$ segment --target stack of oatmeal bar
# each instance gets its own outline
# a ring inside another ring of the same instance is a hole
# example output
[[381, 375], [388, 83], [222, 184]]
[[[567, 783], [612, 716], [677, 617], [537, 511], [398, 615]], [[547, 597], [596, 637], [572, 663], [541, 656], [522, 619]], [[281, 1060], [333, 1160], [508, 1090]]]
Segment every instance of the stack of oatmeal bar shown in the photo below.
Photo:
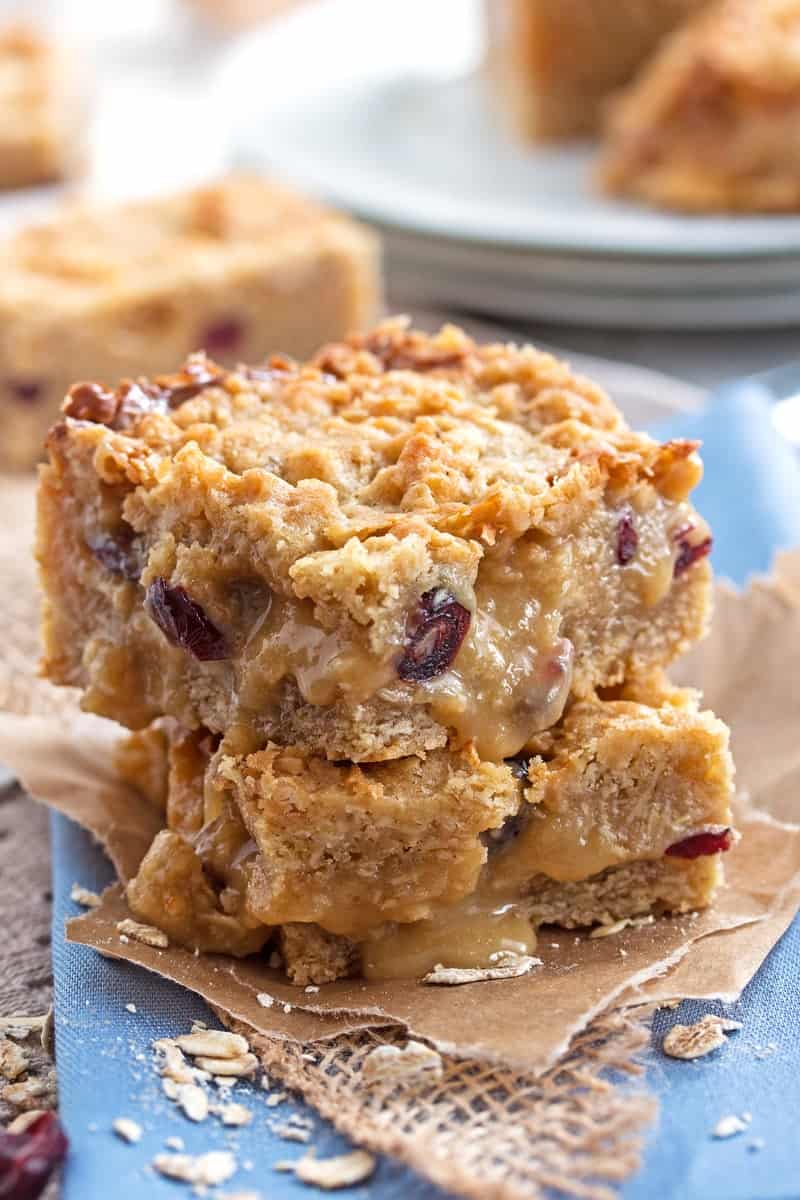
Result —
[[289, 978], [302, 985], [349, 975], [420, 977], [437, 965], [481, 967], [533, 949], [538, 925], [584, 926], [708, 905], [722, 877], [721, 855], [733, 843], [728, 729], [689, 692], [671, 686], [662, 670], [706, 631], [711, 600], [710, 531], [688, 499], [702, 472], [694, 442], [658, 442], [630, 430], [608, 396], [556, 359], [529, 346], [478, 345], [453, 326], [429, 337], [396, 320], [323, 348], [305, 364], [280, 356], [250, 368], [225, 369], [199, 354], [171, 376], [71, 388], [41, 473], [38, 553], [44, 590], [45, 671], [52, 681], [81, 688], [84, 707], [136, 731], [120, 753], [120, 769], [164, 812], [164, 824], [127, 891], [132, 911], [185, 946], [240, 955], [279, 948]]

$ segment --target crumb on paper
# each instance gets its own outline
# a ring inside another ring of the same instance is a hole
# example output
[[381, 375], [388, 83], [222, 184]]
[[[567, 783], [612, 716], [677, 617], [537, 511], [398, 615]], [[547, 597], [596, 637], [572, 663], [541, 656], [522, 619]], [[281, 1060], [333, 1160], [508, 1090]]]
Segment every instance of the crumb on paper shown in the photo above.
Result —
[[750, 1121], [750, 1113], [743, 1113], [741, 1117], [733, 1114], [721, 1117], [717, 1122], [712, 1132], [712, 1136], [716, 1139], [726, 1139], [747, 1131]]
[[133, 1119], [125, 1117], [117, 1117], [112, 1124], [112, 1130], [120, 1139], [130, 1144], [134, 1144], [139, 1142], [142, 1136], [143, 1131], [141, 1126]]
[[310, 1154], [294, 1162], [281, 1162], [275, 1164], [274, 1169], [280, 1171], [292, 1171], [298, 1180], [325, 1190], [333, 1190], [350, 1187], [365, 1181], [371, 1177], [376, 1167], [376, 1158], [371, 1154], [362, 1150], [355, 1150], [347, 1154], [324, 1159], [319, 1159]]
[[589, 934], [589, 939], [599, 939], [616, 935], [628, 927], [637, 928], [652, 925], [655, 919], [652, 913], [646, 916], [623, 918], [610, 924], [602, 924], [591, 930]]
[[124, 936], [154, 948], [165, 949], [169, 947], [169, 939], [163, 931], [151, 925], [141, 923], [130, 918], [126, 918], [116, 923], [116, 929], [120, 935], [120, 941]]
[[13, 1041], [4, 1038], [0, 1043], [0, 1075], [8, 1081], [13, 1082], [28, 1070], [30, 1063], [29, 1057], [24, 1050]]
[[178, 1136], [170, 1136], [165, 1139], [164, 1144], [168, 1149], [180, 1152], [184, 1150], [185, 1144], [182, 1138]]
[[98, 893], [79, 884], [80, 883], [73, 882], [70, 892], [70, 899], [74, 902], [86, 908], [97, 908], [101, 903], [101, 898]]
[[305, 994], [314, 994], [319, 993], [320, 987], [316, 985], [309, 984], [304, 989]]
[[125, 1006], [126, 1011], [132, 1014], [137, 1014], [137, 1008], [134, 1002], [127, 1002]]
[[182, 1051], [195, 1058], [202, 1057], [217, 1059], [236, 1059], [248, 1053], [249, 1045], [245, 1038], [232, 1032], [219, 1030], [198, 1030], [186, 1035], [181, 1035], [174, 1039], [174, 1044]]
[[741, 1029], [741, 1023], [711, 1014], [708, 1014], [692, 1025], [677, 1024], [670, 1029], [663, 1039], [662, 1046], [664, 1053], [671, 1057], [686, 1060], [692, 1060], [706, 1055], [724, 1045], [728, 1041], [724, 1033]]
[[366, 1087], [381, 1083], [402, 1084], [422, 1084], [441, 1081], [443, 1071], [443, 1064], [441, 1056], [437, 1051], [419, 1041], [409, 1040], [403, 1048], [388, 1044], [378, 1046], [371, 1050], [364, 1060], [360, 1077]]
[[207, 1117], [209, 1112], [208, 1098], [202, 1087], [195, 1083], [185, 1083], [178, 1086], [177, 1103], [187, 1118], [196, 1123], [204, 1121]]
[[422, 978], [422, 983], [432, 985], [456, 986], [469, 983], [516, 978], [524, 975], [542, 964], [542, 960], [533, 956], [521, 955], [508, 951], [499, 951], [489, 957], [494, 964], [486, 968], [451, 968], [438, 964]]
[[259, 992], [256, 997], [257, 1002], [262, 1008], [269, 1009], [275, 1004], [275, 998], [267, 992]]
[[238, 1165], [234, 1155], [229, 1151], [211, 1151], [197, 1156], [183, 1153], [167, 1154], [159, 1154], [154, 1157], [151, 1165], [160, 1174], [169, 1178], [201, 1186], [212, 1187], [225, 1182], [237, 1172]]

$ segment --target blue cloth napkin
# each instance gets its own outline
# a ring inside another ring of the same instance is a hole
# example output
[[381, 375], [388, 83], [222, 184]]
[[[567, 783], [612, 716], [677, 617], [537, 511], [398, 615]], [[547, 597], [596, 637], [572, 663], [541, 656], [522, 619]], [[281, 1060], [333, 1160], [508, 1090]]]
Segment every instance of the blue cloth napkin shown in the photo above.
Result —
[[[84, 948], [64, 943], [64, 920], [80, 911], [68, 896], [73, 880], [100, 889], [113, 875], [103, 855], [78, 828], [63, 818], [53, 817], [55, 1003], [61, 1110], [72, 1146], [64, 1177], [64, 1200], [106, 1200], [112, 1188], [115, 1200], [177, 1196], [176, 1185], [149, 1173], [147, 1164], [169, 1136], [181, 1136], [189, 1153], [233, 1145], [243, 1168], [224, 1190], [257, 1189], [274, 1200], [310, 1194], [294, 1177], [273, 1172], [274, 1161], [302, 1155], [304, 1148], [281, 1140], [269, 1131], [261, 1114], [250, 1128], [232, 1131], [210, 1121], [196, 1128], [161, 1096], [150, 1063], [150, 1040], [184, 1032], [194, 1018], [218, 1025], [200, 999], [131, 965], [107, 960]], [[795, 923], [730, 1013], [744, 1022], [744, 1029], [731, 1037], [724, 1053], [696, 1063], [674, 1062], [653, 1051], [647, 1081], [661, 1099], [660, 1127], [649, 1139], [644, 1170], [624, 1187], [624, 1200], [795, 1200], [800, 1194], [800, 1155], [796, 1116], [800, 1108], [800, 923]], [[715, 533], [714, 560], [717, 570], [741, 584], [751, 572], [768, 570], [775, 550], [800, 543], [800, 471], [793, 452], [772, 429], [768, 404], [757, 384], [727, 387], [700, 415], [682, 419], [657, 435], [702, 438], [707, 471], [697, 506], [708, 516]], [[383, 1159], [371, 1182], [346, 1194], [378, 1200], [441, 1200], [443, 1193], [395, 1163]], [[729, 1141], [714, 1141], [709, 1133], [721, 1115], [753, 1113], [749, 1132]], [[123, 1144], [109, 1133], [113, 1118], [129, 1114], [145, 1126], [143, 1139], [136, 1147]], [[654, 1044], [672, 1023], [695, 1019], [714, 1005], [684, 1004], [679, 1010], [658, 1014]], [[317, 1117], [314, 1143], [321, 1155], [338, 1152], [347, 1144]], [[296, 1101], [273, 1112], [311, 1111]], [[238, 1097], [247, 1103], [247, 1084]]]

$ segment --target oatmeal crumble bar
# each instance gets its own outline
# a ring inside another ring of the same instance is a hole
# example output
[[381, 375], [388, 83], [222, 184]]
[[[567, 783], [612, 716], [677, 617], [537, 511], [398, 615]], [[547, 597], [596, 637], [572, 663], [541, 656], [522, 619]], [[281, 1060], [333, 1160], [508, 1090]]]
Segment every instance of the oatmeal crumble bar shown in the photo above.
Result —
[[[623, 698], [577, 702], [527, 757], [493, 765], [449, 751], [382, 764], [336, 765], [276, 745], [239, 759], [205, 745], [197, 757], [206, 764], [194, 821], [187, 822], [180, 806], [168, 805], [175, 829], [160, 832], [127, 894], [136, 917], [158, 923], [183, 944], [246, 954], [261, 935], [263, 945], [277, 925], [286, 972], [297, 984], [320, 983], [351, 973], [420, 976], [458, 948], [459, 965], [480, 965], [490, 948], [530, 950], [540, 923], [580, 927], [653, 912], [694, 910], [709, 903], [721, 879], [720, 855], [733, 843], [729, 803], [733, 782], [726, 727], [711, 714], [699, 710], [696, 694], [653, 682], [636, 690], [653, 702]], [[187, 738], [175, 734], [171, 780], [185, 753]], [[204, 890], [187, 881], [206, 879]]]
[[667, 34], [689, 15], [707, 6], [709, 0], [487, 0], [489, 79], [503, 109], [507, 111], [519, 135], [528, 140], [557, 140], [591, 133], [600, 127], [605, 99], [616, 89], [629, 81]]
[[65, 392], [76, 379], [89, 378], [114, 382], [121, 377], [168, 371], [187, 354], [202, 348], [222, 362], [255, 361], [274, 351], [304, 356], [326, 341], [373, 320], [379, 300], [378, 251], [374, 236], [357, 224], [256, 176], [233, 177], [170, 197], [98, 208], [68, 207], [51, 224], [31, 227], [0, 243], [0, 402], [5, 420], [0, 465], [27, 468], [40, 457], [46, 430], [57, 417]]
[[174, 375], [71, 387], [41, 475], [38, 551], [45, 594], [45, 671], [54, 681], [82, 688], [84, 706], [136, 730], [118, 757], [123, 777], [138, 778], [165, 821], [127, 891], [132, 913], [177, 944], [240, 956], [276, 948], [290, 978], [306, 987], [358, 972], [370, 977], [423, 976], [437, 965], [484, 969], [498, 953], [530, 956], [538, 924], [587, 925], [707, 905], [720, 878], [720, 854], [732, 844], [727, 729], [688, 692], [671, 688], [660, 669], [705, 631], [709, 607], [711, 534], [688, 500], [701, 472], [694, 442], [659, 443], [630, 431], [606, 394], [549, 355], [514, 345], [478, 346], [453, 326], [428, 337], [397, 319], [324, 348], [303, 366], [282, 355], [253, 368], [227, 369], [198, 354]]
[[32, 28], [17, 25], [0, 29], [0, 188], [8, 189], [60, 181], [77, 173], [83, 160], [85, 109], [75, 63], [57, 45]]
[[649, 67], [620, 99], [613, 113], [600, 177], [606, 190], [661, 206], [692, 211], [745, 211], [786, 212], [800, 210], [800, 3], [796, 0], [720, 0], [668, 41]]
[[245, 755], [273, 742], [291, 742], [302, 755], [371, 762], [473, 744], [481, 760], [499, 761], [522, 752], [534, 736], [558, 721], [570, 696], [584, 697], [670, 661], [706, 631], [710, 593], [710, 533], [687, 499], [702, 472], [694, 442], [658, 443], [629, 429], [607, 396], [553, 357], [529, 347], [477, 345], [452, 326], [429, 338], [397, 320], [323, 349], [305, 366], [280, 356], [257, 368], [228, 371], [197, 355], [178, 374], [125, 382], [114, 392], [98, 384], [74, 385], [49, 440], [50, 463], [41, 474], [38, 552], [45, 595], [45, 672], [53, 681], [82, 688], [84, 707], [138, 729], [163, 714], [225, 738], [230, 754]]

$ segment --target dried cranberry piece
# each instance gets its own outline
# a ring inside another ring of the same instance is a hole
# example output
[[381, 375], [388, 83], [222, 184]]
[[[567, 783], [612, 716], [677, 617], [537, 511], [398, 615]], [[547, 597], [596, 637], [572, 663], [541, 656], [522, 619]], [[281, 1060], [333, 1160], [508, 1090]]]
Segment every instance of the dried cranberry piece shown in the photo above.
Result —
[[424, 681], [437, 677], [449, 668], [462, 644], [470, 625], [471, 613], [445, 588], [438, 587], [430, 590], [422, 595], [417, 607], [407, 620], [404, 653], [397, 667], [398, 676], [405, 681]]
[[619, 519], [617, 526], [617, 539], [616, 552], [617, 562], [622, 566], [626, 565], [634, 558], [638, 545], [638, 533], [635, 527], [633, 515], [630, 511], [626, 511]]
[[235, 353], [242, 343], [244, 336], [244, 326], [242, 322], [234, 318], [229, 318], [210, 324], [202, 333], [199, 339], [199, 343], [209, 354], [222, 356]]
[[693, 545], [686, 536], [678, 539], [678, 553], [674, 567], [674, 576], [677, 577], [701, 559], [709, 555], [712, 548], [713, 540], [710, 536]]
[[13, 399], [23, 405], [34, 405], [43, 397], [44, 386], [41, 382], [30, 380], [10, 379], [6, 381], [6, 386]]
[[55, 1114], [47, 1111], [37, 1118], [23, 1133], [12, 1134], [0, 1129], [0, 1197], [6, 1197], [10, 1200], [33, 1200], [41, 1194], [54, 1170], [64, 1158], [68, 1149], [68, 1141]]
[[138, 581], [141, 573], [141, 557], [134, 540], [134, 531], [128, 526], [122, 526], [112, 534], [97, 534], [86, 538], [86, 544], [94, 556], [105, 569], [130, 581]]
[[230, 653], [226, 637], [211, 620], [200, 605], [192, 599], [186, 589], [179, 585], [170, 585], [164, 577], [158, 577], [148, 586], [145, 599], [145, 606], [148, 614], [170, 642], [188, 651], [200, 661], [214, 661], [228, 658]]
[[717, 831], [709, 830], [691, 835], [672, 845], [665, 851], [667, 855], [685, 859], [693, 859], [729, 850], [733, 841], [732, 829], [728, 827]]
[[118, 399], [115, 393], [96, 383], [88, 382], [78, 382], [69, 389], [63, 410], [66, 416], [76, 419], [102, 424], [107, 424], [113, 419], [116, 413]]

